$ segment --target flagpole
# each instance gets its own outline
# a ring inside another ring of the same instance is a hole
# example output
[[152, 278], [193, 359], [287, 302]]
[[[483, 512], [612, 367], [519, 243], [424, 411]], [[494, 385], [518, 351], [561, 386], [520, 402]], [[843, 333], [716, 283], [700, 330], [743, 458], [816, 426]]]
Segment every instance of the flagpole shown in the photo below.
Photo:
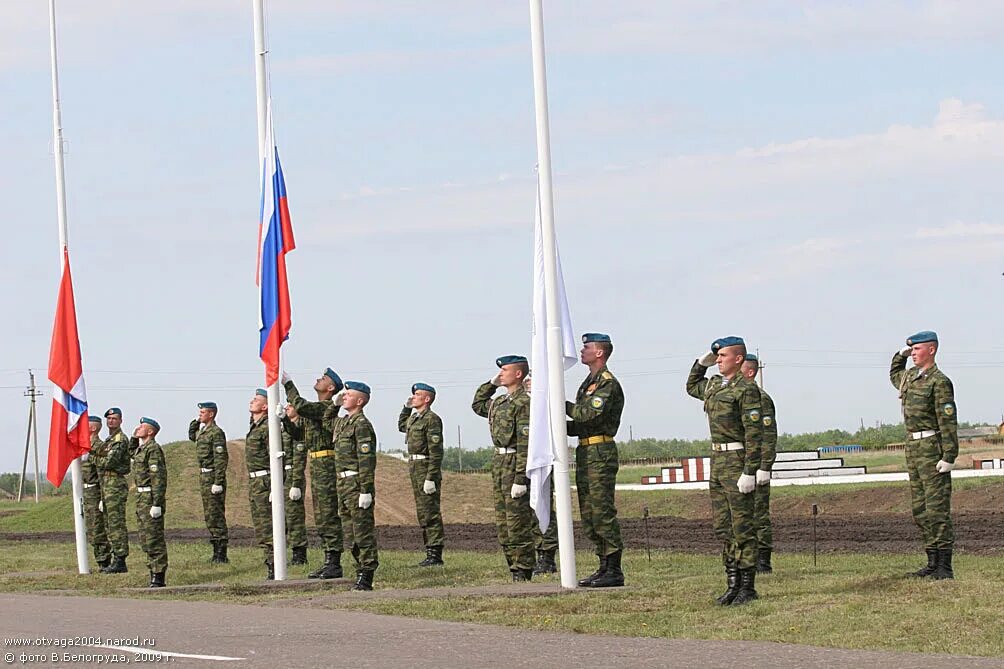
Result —
[[[280, 402], [278, 380], [267, 387], [269, 442], [269, 451], [272, 525], [273, 529], [273, 556], [275, 581], [287, 580], [285, 521], [285, 503], [283, 485], [283, 469], [280, 419], [275, 411]], [[266, 147], [268, 94], [267, 89], [267, 55], [264, 19], [264, 0], [253, 0], [254, 37], [259, 169], [261, 179], [261, 168], [265, 165], [266, 152], [275, 148]]]
[[[61, 276], [64, 268], [65, 258], [64, 250], [68, 248], [63, 140], [59, 96], [55, 10], [55, 0], [49, 0], [50, 46], [53, 111], [53, 144], [55, 163], [57, 202], [57, 216], [59, 231], [59, 253], [61, 268]], [[83, 514], [82, 472], [79, 456], [70, 465], [72, 489], [77, 565], [79, 574], [89, 574], [86, 531]], [[36, 490], [42, 483], [36, 478]]]
[[[549, 120], [547, 95], [542, 0], [530, 0], [531, 30], [537, 145], [542, 237], [544, 253], [544, 281], [546, 300], [546, 332], [548, 347], [547, 373], [548, 379], [549, 407], [555, 409], [550, 415], [564, 415], [565, 404], [563, 352], [557, 273], [549, 128]], [[566, 426], [564, 420], [552, 420], [551, 425], [551, 442], [555, 445], [554, 464], [555, 500], [559, 547], [561, 584], [563, 588], [572, 589], [577, 588]]]

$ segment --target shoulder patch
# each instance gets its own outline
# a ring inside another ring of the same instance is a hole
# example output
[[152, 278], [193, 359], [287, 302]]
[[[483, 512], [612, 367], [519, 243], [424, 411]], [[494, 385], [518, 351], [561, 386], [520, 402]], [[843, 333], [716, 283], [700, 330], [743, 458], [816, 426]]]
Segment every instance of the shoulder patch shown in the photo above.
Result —
[[943, 411], [945, 415], [950, 417], [955, 414], [955, 407], [953, 403], [946, 403], [943, 407]]
[[371, 444], [368, 442], [359, 445], [359, 449], [360, 453], [367, 454], [371, 452]]
[[220, 453], [221, 453], [224, 451], [224, 447], [222, 446], [216, 446], [215, 448], [215, 452]]
[[441, 437], [438, 435], [431, 435], [430, 438], [431, 443], [436, 444], [437, 444], [441, 441]]
[[749, 417], [752, 422], [758, 422], [761, 416], [759, 410], [754, 409], [749, 412]]
[[602, 397], [593, 397], [590, 402], [590, 405], [595, 409], [599, 409], [603, 407], [604, 401]]
[[601, 379], [602, 378], [606, 380], [610, 380], [613, 379], [613, 375], [608, 371], [604, 371], [601, 375]]
[[769, 427], [773, 424], [773, 420], [771, 416], [764, 416], [762, 422], [762, 423], [765, 427]]

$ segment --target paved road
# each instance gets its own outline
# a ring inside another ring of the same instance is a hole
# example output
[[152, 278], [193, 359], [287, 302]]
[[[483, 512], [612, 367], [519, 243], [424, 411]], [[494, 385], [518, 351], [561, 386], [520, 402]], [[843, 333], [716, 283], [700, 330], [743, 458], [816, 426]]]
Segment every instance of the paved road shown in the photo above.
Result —
[[[149, 648], [163, 652], [242, 658], [235, 661], [173, 657], [157, 665], [241, 667], [346, 667], [352, 669], [407, 667], [439, 669], [493, 667], [508, 669], [566, 667], [642, 668], [678, 666], [747, 669], [755, 667], [833, 669], [868, 666], [886, 669], [950, 669], [1002, 668], [1002, 659], [841, 650], [771, 643], [643, 639], [525, 631], [492, 626], [430, 621], [346, 611], [179, 601], [4, 594], [0, 596], [0, 633], [3, 637], [66, 638], [83, 635], [156, 640]], [[93, 648], [13, 648], [6, 644], [3, 653], [65, 653], [116, 655], [123, 651]], [[49, 666], [92, 666], [92, 662], [45, 662]]]

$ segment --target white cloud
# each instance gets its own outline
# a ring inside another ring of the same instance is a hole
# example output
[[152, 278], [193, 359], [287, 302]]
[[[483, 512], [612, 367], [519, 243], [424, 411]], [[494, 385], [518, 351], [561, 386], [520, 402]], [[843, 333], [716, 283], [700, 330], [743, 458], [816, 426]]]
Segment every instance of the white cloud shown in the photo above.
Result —
[[925, 239], [967, 238], [982, 237], [995, 237], [1004, 236], [1004, 224], [996, 224], [984, 222], [974, 223], [968, 223], [961, 221], [956, 221], [941, 227], [925, 227], [918, 230], [916, 234], [916, 238]]

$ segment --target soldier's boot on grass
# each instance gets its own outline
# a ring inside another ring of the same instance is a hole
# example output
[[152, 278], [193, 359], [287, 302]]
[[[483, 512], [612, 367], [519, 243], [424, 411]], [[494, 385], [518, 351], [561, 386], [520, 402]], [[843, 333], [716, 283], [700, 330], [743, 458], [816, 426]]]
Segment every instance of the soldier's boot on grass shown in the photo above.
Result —
[[607, 556], [599, 556], [599, 567], [594, 573], [579, 581], [578, 580], [578, 585], [582, 587], [590, 587], [593, 581], [601, 576], [606, 571], [608, 560]]
[[149, 585], [150, 588], [157, 588], [166, 587], [166, 570], [159, 572], [151, 572], [151, 579]]
[[954, 573], [952, 563], [952, 559], [953, 549], [937, 549], [937, 560], [935, 569], [930, 577], [935, 580], [939, 580], [954, 579]]
[[554, 558], [555, 550], [537, 550], [538, 559], [533, 571], [533, 575], [541, 575], [557, 572], [557, 566]]
[[531, 569], [524, 569], [519, 568], [512, 570], [512, 582], [529, 582], [532, 580], [533, 570]]
[[224, 539], [222, 540], [218, 540], [218, 552], [217, 563], [222, 564], [229, 564], [228, 553], [228, 540]]
[[727, 578], [727, 590], [715, 600], [717, 604], [725, 606], [731, 604], [739, 590], [739, 571], [735, 560], [728, 560], [725, 565], [725, 570]]
[[355, 584], [349, 589], [352, 591], [373, 591], [373, 576], [374, 572], [369, 570], [359, 570], [357, 573], [357, 579]]
[[110, 565], [111, 558], [106, 558], [108, 559], [98, 560], [97, 563], [100, 572], [102, 571]]
[[290, 563], [292, 565], [307, 565], [307, 549], [304, 545], [303, 547], [294, 547], [292, 550], [292, 557]]
[[107, 574], [127, 573], [128, 571], [124, 557], [117, 556], [113, 556], [110, 563], [105, 567], [100, 570], [100, 573]]
[[756, 565], [756, 571], [761, 574], [768, 573], [772, 573], [771, 556], [771, 550], [767, 549], [760, 549], [758, 553], [758, 557]]
[[264, 563], [267, 569], [266, 580], [270, 581], [275, 580], [274, 563], [273, 558], [267, 558]]
[[325, 551], [325, 560], [321, 567], [317, 570], [308, 574], [308, 578], [326, 579], [339, 578], [343, 577], [343, 571], [340, 563], [341, 551]]
[[219, 564], [219, 541], [215, 539], [211, 539], [210, 542], [212, 546], [213, 550], [212, 555], [209, 561], [212, 564]]
[[926, 549], [927, 559], [927, 565], [915, 571], [908, 574], [908, 576], [921, 578], [931, 576], [935, 572], [938, 562], [938, 550], [933, 548]]
[[624, 585], [624, 575], [621, 566], [622, 551], [618, 551], [607, 556], [607, 561], [606, 570], [599, 576], [591, 581], [586, 587], [600, 588], [609, 587], [619, 587]]
[[442, 566], [444, 563], [442, 559], [442, 547], [426, 547], [426, 558], [419, 563], [418, 566], [423, 567], [438, 566]]
[[738, 578], [739, 582], [738, 590], [730, 605], [735, 606], [745, 604], [758, 598], [755, 588], [756, 567], [751, 567], [746, 569], [740, 569]]

